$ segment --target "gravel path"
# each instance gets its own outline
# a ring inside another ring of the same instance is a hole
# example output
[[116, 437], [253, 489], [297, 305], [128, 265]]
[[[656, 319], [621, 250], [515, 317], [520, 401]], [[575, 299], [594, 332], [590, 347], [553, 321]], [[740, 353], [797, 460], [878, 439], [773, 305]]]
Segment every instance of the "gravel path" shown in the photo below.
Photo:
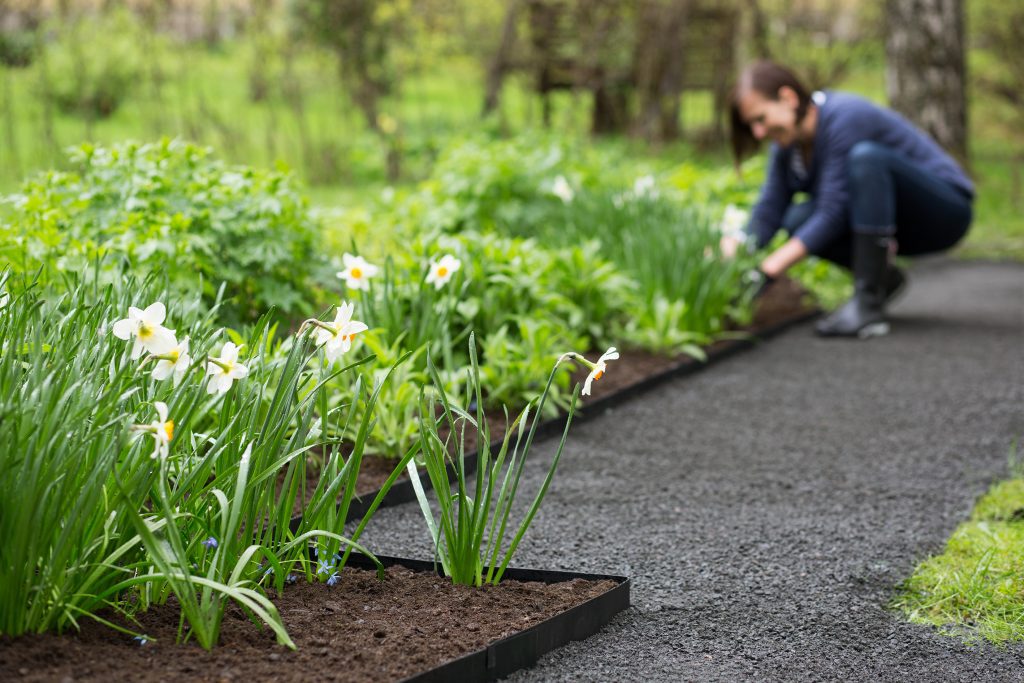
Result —
[[[896, 586], [922, 557], [938, 550], [991, 482], [1005, 474], [1010, 443], [1024, 432], [1024, 266], [936, 261], [917, 266], [907, 296], [892, 309], [893, 335], [865, 343], [818, 340], [807, 324], [697, 375], [670, 382], [574, 429], [551, 492], [517, 558], [516, 565], [623, 574], [633, 577], [633, 607], [596, 636], [547, 655], [536, 668], [512, 676], [511, 681], [843, 680], [1024, 681], [1024, 647], [965, 646], [928, 628], [907, 624], [885, 608]], [[415, 504], [381, 511], [364, 541], [383, 553], [429, 556], [423, 522]], [[529, 484], [535, 484], [556, 441], [539, 442]]]

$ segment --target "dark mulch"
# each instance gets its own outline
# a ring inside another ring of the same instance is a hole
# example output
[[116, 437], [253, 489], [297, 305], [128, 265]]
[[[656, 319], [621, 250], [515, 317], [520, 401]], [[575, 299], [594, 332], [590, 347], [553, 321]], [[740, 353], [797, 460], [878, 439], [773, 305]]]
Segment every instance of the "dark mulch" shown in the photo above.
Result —
[[373, 572], [346, 567], [335, 586], [298, 582], [274, 600], [298, 649], [294, 652], [276, 643], [271, 629], [255, 627], [235, 605], [227, 609], [219, 646], [209, 653], [195, 644], [175, 644], [179, 612], [173, 604], [155, 608], [139, 615], [140, 630], [154, 639], [142, 645], [132, 638], [85, 618], [80, 633], [63, 636], [41, 635], [0, 639], [0, 681], [22, 681], [300, 681], [317, 680], [384, 681], [399, 680], [477, 650], [497, 640], [530, 627], [614, 588], [614, 582], [577, 580], [554, 584], [508, 581], [478, 589], [454, 585], [442, 577], [391, 566], [383, 583]]

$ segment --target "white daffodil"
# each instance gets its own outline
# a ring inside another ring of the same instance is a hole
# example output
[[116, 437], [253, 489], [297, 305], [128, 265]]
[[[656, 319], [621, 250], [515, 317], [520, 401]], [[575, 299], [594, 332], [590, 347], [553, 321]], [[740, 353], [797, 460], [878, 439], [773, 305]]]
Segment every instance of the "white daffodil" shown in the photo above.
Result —
[[615, 347], [610, 347], [605, 353], [601, 355], [597, 362], [592, 364], [581, 357], [577, 358], [590, 368], [591, 371], [585, 381], [583, 390], [581, 392], [582, 395], [587, 396], [591, 395], [591, 388], [592, 382], [601, 379], [607, 368], [606, 362], [610, 360], [614, 360], [619, 358], [619, 354]]
[[151, 454], [152, 458], [166, 458], [169, 453], [170, 442], [173, 438], [174, 422], [168, 419], [168, 406], [163, 402], [157, 401], [153, 403], [157, 411], [158, 419], [152, 423], [131, 425], [131, 430], [149, 433], [153, 436], [155, 443], [155, 451]]
[[140, 357], [144, 350], [154, 354], [158, 354], [175, 345], [174, 330], [166, 329], [162, 324], [167, 314], [163, 303], [157, 301], [144, 310], [129, 306], [129, 317], [115, 322], [112, 329], [114, 335], [119, 339], [128, 340], [134, 337], [134, 343], [131, 354], [131, 359], [136, 359]]
[[233, 342], [226, 342], [223, 347], [220, 358], [208, 357], [207, 373], [211, 376], [208, 382], [207, 391], [211, 394], [217, 393], [224, 394], [231, 388], [234, 380], [244, 378], [248, 373], [248, 369], [237, 362], [239, 349]]
[[336, 274], [340, 279], [345, 280], [347, 287], [351, 289], [366, 290], [369, 288], [369, 279], [375, 276], [379, 271], [378, 267], [369, 263], [359, 256], [354, 256], [346, 252], [342, 257], [345, 268]]
[[461, 266], [461, 261], [448, 253], [438, 261], [432, 263], [430, 267], [430, 271], [426, 278], [426, 283], [434, 285], [436, 289], [440, 289], [450, 280], [453, 275]]
[[551, 193], [559, 198], [565, 203], [569, 203], [574, 199], [575, 193], [572, 187], [565, 177], [560, 175], [555, 178], [551, 188]]
[[724, 235], [736, 235], [741, 234], [748, 221], [748, 212], [731, 204], [726, 207], [722, 220], [719, 225], [720, 232]]
[[157, 380], [165, 380], [173, 373], [175, 377], [175, 382], [179, 381], [191, 364], [191, 359], [189, 355], [189, 340], [187, 336], [180, 343], [176, 342], [171, 348], [165, 350], [158, 354], [153, 354], [149, 359], [158, 361], [152, 373], [152, 377]]
[[656, 199], [659, 195], [656, 186], [655, 178], [651, 175], [647, 175], [636, 178], [633, 187], [633, 195], [638, 198], [645, 197]]
[[368, 329], [365, 323], [352, 320], [354, 304], [350, 302], [343, 302], [336, 309], [336, 316], [333, 322], [326, 322], [310, 319], [305, 322], [317, 326], [314, 335], [316, 343], [323, 346], [329, 363], [333, 364], [341, 355], [350, 351], [356, 335]]

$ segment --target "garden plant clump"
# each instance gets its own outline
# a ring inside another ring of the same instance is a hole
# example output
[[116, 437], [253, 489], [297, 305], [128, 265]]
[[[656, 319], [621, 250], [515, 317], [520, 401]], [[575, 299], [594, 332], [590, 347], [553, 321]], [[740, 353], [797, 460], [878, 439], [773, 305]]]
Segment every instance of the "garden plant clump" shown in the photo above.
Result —
[[[0, 372], [4, 418], [0, 427], [4, 548], [3, 633], [10, 635], [68, 629], [112, 605], [127, 614], [176, 597], [189, 628], [181, 634], [209, 648], [214, 645], [227, 602], [233, 601], [276, 632], [279, 642], [292, 644], [266, 591], [282, 589], [288, 577], [298, 572], [310, 580], [328, 581], [354, 550], [369, 553], [343, 534], [336, 501], [342, 492], [342, 509], [350, 499], [377, 394], [355, 389], [363, 411], [349, 457], [340, 463], [339, 441], [323, 441], [352, 419], [354, 408], [322, 415], [314, 433], [314, 413], [328, 379], [353, 368], [309, 370], [307, 364], [316, 353], [307, 334], [278, 341], [265, 315], [244, 339], [229, 342], [199, 301], [171, 292], [153, 276], [142, 282], [127, 277], [122, 285], [80, 282], [64, 293], [46, 295], [36, 282], [5, 298], [0, 320], [0, 336], [4, 341]], [[305, 496], [304, 453], [319, 444], [328, 463], [297, 530], [289, 526], [296, 497]], [[330, 561], [317, 567], [307, 556], [310, 542]], [[134, 305], [140, 296], [158, 300], [143, 309]]]
[[291, 174], [228, 165], [214, 158], [211, 150], [171, 139], [152, 144], [127, 143], [108, 147], [85, 144], [69, 151], [70, 171], [50, 171], [25, 181], [19, 193], [6, 198], [7, 211], [0, 215], [0, 255], [17, 272], [29, 275], [42, 268], [42, 284], [97, 266], [108, 281], [119, 276], [124, 263], [138, 276], [150, 272], [167, 272], [172, 287], [194, 288], [200, 276], [204, 301], [211, 306], [223, 283], [227, 299], [221, 306], [220, 319], [232, 323], [254, 322], [272, 305], [283, 319], [296, 317], [305, 305], [326, 300], [321, 288], [330, 267], [318, 245], [319, 229]]

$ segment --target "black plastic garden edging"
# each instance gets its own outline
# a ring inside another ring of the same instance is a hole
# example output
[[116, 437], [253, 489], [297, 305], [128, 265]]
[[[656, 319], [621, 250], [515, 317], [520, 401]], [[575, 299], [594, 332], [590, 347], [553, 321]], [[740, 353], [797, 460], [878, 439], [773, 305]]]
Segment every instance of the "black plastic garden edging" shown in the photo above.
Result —
[[[526, 582], [558, 583], [578, 579], [595, 581], [608, 580], [617, 583], [614, 588], [575, 607], [554, 616], [532, 627], [490, 644], [486, 647], [405, 679], [402, 683], [437, 683], [455, 681], [466, 683], [496, 680], [524, 668], [532, 667], [545, 654], [575, 640], [582, 640], [597, 633], [619, 613], [630, 606], [631, 581], [628, 577], [514, 568], [508, 568], [502, 578]], [[398, 565], [419, 572], [439, 572], [439, 567], [428, 561], [382, 556], [377, 556], [385, 567]], [[348, 559], [347, 566], [374, 571], [375, 565], [364, 556], [353, 553]]]
[[[707, 350], [707, 361], [700, 361], [688, 356], [679, 356], [672, 365], [616, 392], [590, 401], [582, 408], [577, 410], [574, 421], [585, 420], [669, 380], [685, 376], [700, 371], [747, 349], [753, 348], [759, 342], [776, 336], [794, 325], [804, 322], [821, 313], [819, 309], [813, 308], [801, 311], [774, 324], [749, 331], [750, 338], [728, 340], [717, 344]], [[377, 509], [394, 506], [416, 500], [416, 493], [409, 478], [396, 480]], [[380, 489], [352, 498], [347, 520], [354, 520], [363, 517]], [[565, 414], [541, 422], [537, 429], [537, 436], [544, 436], [559, 431], [564, 425]], [[478, 451], [465, 454], [464, 464], [467, 475], [476, 469]], [[301, 520], [301, 515], [291, 519], [291, 529], [296, 529]], [[492, 440], [491, 448], [501, 447], [502, 435]], [[449, 481], [454, 477], [454, 465], [448, 465]], [[430, 489], [430, 480], [424, 477], [422, 484], [425, 490]]]

